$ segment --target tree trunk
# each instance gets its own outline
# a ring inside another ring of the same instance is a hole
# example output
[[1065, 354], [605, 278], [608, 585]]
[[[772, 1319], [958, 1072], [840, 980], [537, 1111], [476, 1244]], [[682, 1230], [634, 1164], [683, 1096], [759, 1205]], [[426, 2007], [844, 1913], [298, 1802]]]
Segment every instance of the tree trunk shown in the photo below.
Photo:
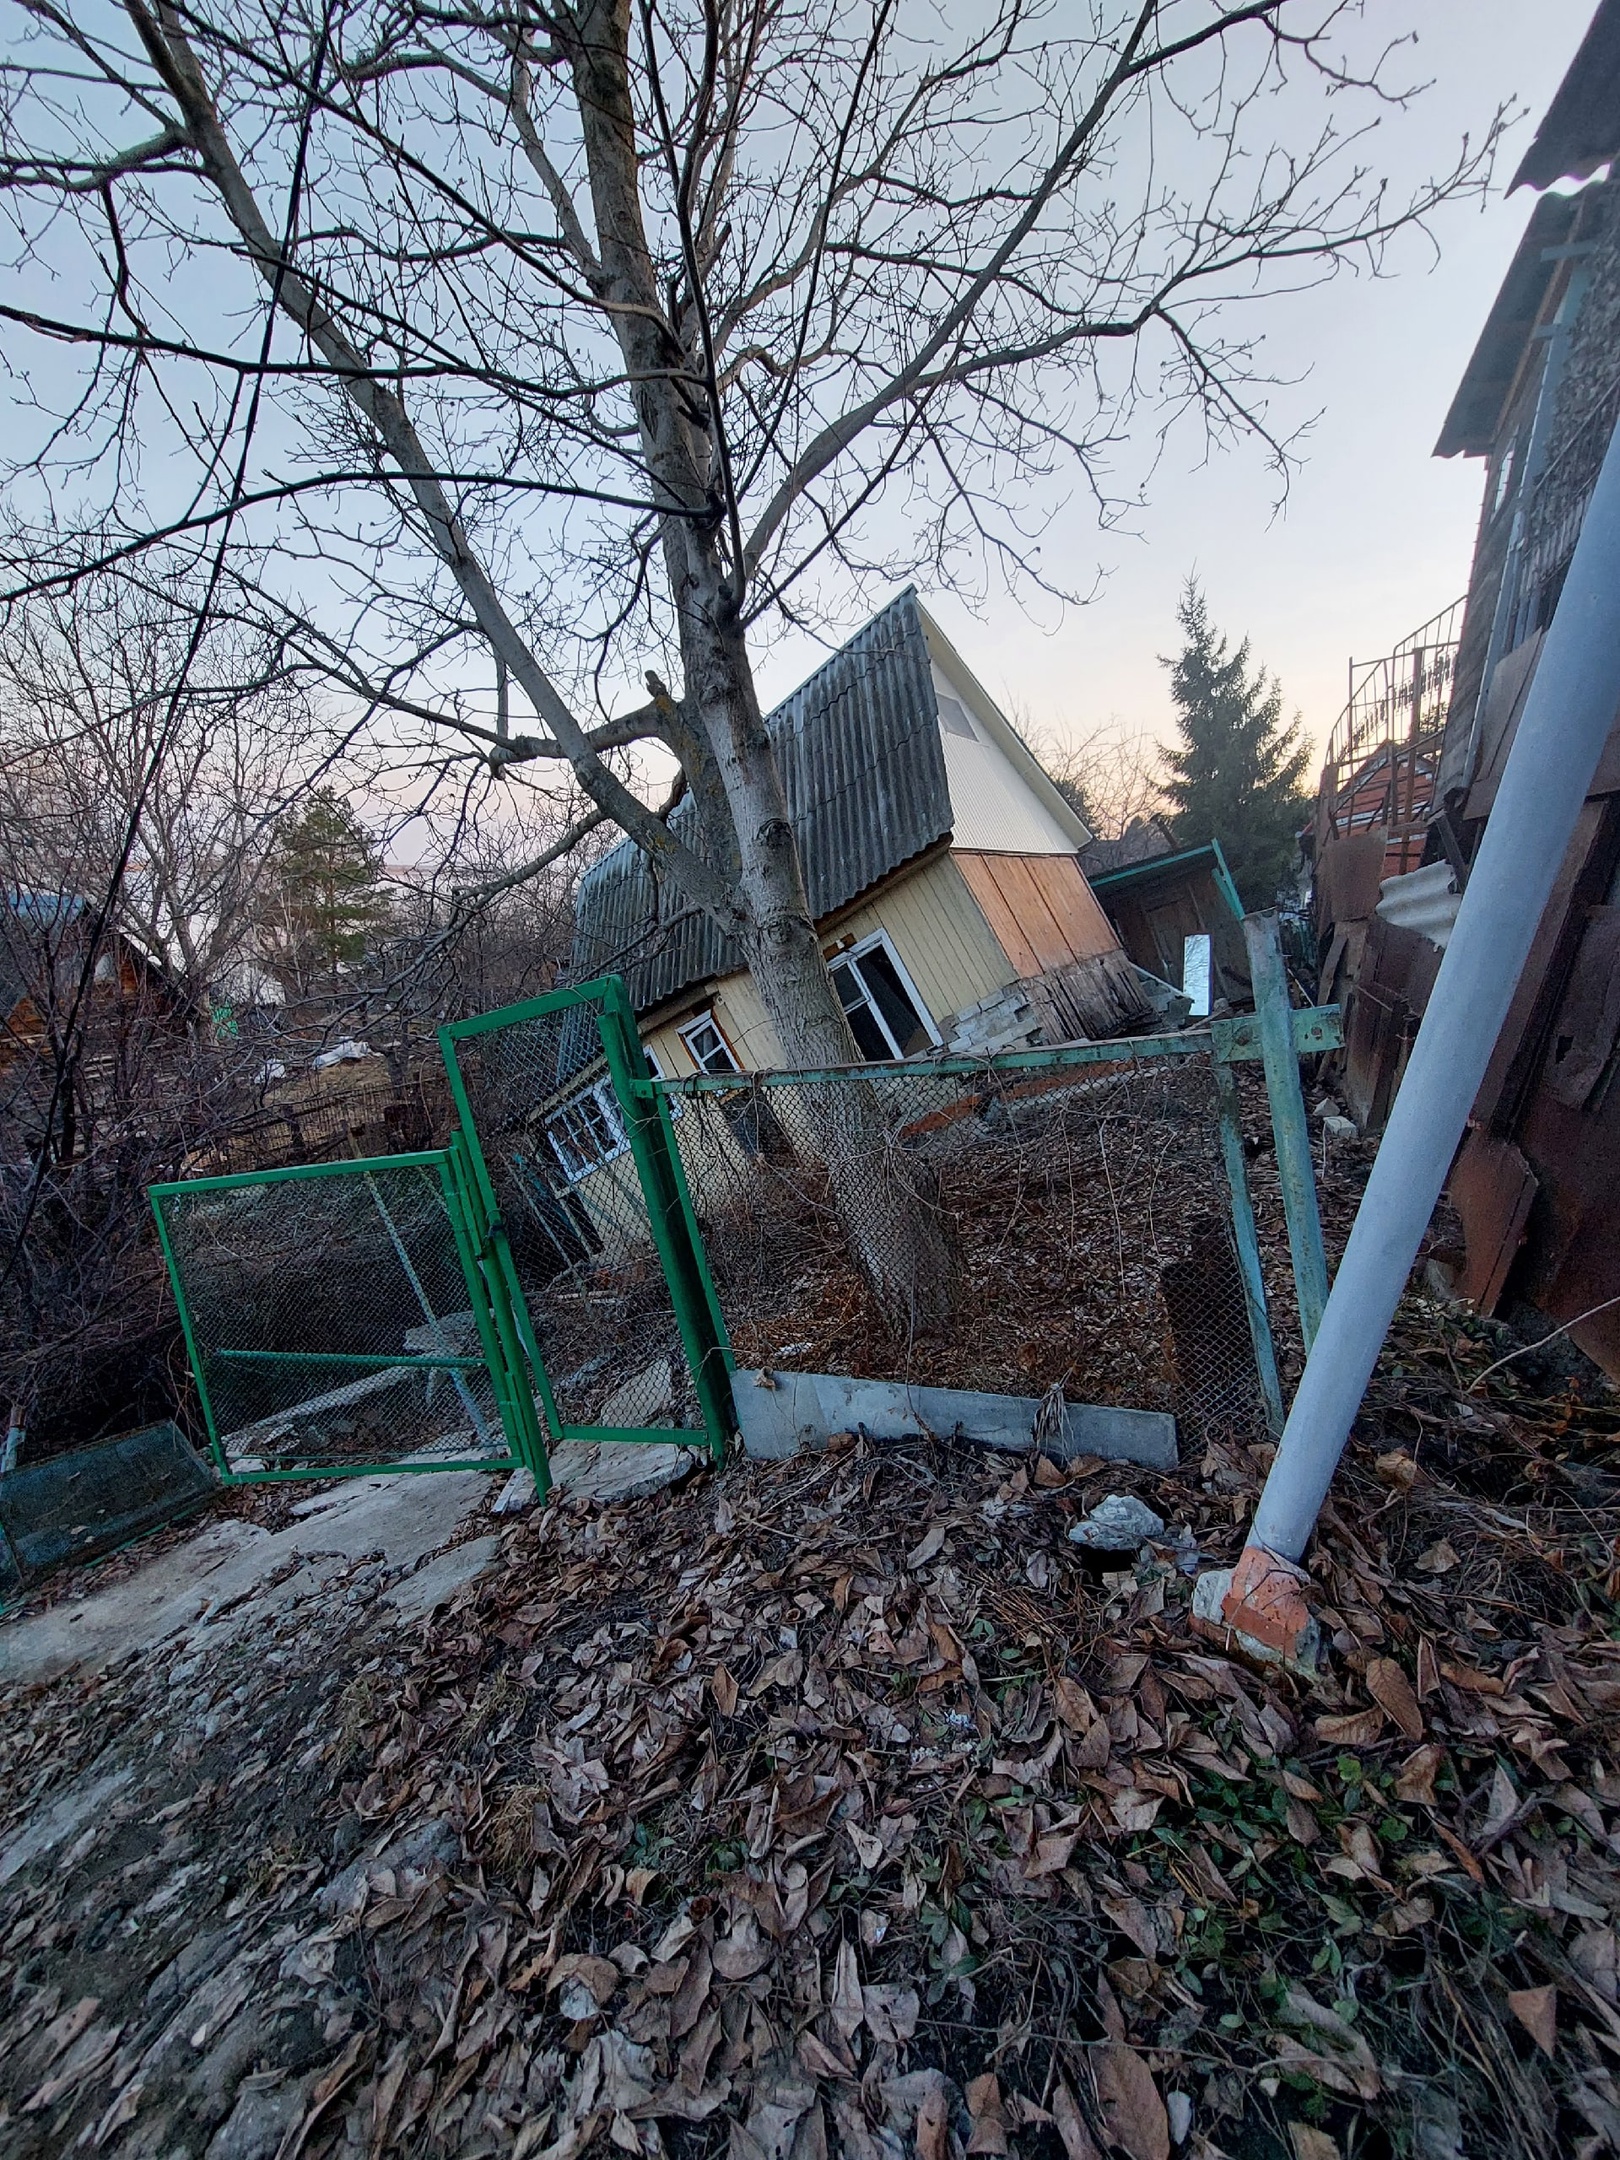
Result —
[[[610, 303], [635, 407], [643, 457], [658, 499], [679, 507], [662, 518], [661, 547], [678, 625], [684, 686], [667, 734], [692, 790], [699, 852], [726, 881], [729, 917], [720, 926], [740, 940], [789, 1067], [855, 1064], [860, 1058], [821, 953], [772, 747], [761, 716], [740, 615], [741, 564], [728, 558], [726, 484], [715, 408], [705, 394], [701, 332], [695, 305], [669, 314], [646, 236], [636, 109], [629, 76], [630, 10], [626, 0], [588, 0], [555, 32], [569, 56], [582, 131], [599, 255], [593, 278], [600, 298]], [[850, 1249], [889, 1325], [906, 1332], [942, 1319], [952, 1303], [949, 1249], [918, 1164], [899, 1149], [874, 1088], [852, 1080], [810, 1091], [815, 1132]]]
[[[720, 592], [681, 610], [688, 704], [702, 714], [718, 763], [736, 834], [738, 888], [745, 920], [744, 951], [789, 1069], [855, 1065], [862, 1061], [821, 951], [774, 753], [760, 713], [745, 641]], [[954, 1302], [957, 1274], [939, 1210], [937, 1187], [925, 1164], [905, 1149], [877, 1086], [853, 1078], [807, 1087], [802, 1096], [849, 1249], [890, 1329], [906, 1336], [945, 1320]]]

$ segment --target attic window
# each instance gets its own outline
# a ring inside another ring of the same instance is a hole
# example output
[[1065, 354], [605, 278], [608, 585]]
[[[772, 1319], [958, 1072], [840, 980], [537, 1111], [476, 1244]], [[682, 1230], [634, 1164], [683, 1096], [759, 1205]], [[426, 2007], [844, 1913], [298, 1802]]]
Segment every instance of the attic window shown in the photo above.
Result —
[[948, 733], [971, 740], [976, 739], [972, 723], [963, 705], [954, 697], [944, 694], [937, 694], [937, 706], [941, 726]]
[[922, 1053], [941, 1041], [886, 936], [880, 932], [831, 962], [830, 973], [861, 1055], [869, 1061], [892, 1061]]

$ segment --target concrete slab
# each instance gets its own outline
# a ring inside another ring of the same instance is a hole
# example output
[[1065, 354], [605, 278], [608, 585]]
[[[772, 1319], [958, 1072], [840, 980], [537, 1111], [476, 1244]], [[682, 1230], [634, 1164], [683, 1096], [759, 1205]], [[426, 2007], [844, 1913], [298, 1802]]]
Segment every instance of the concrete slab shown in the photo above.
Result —
[[383, 1600], [406, 1624], [418, 1624], [446, 1603], [487, 1568], [500, 1553], [500, 1537], [488, 1536], [459, 1545], [429, 1560], [383, 1593]]
[[20, 1869], [69, 1840], [96, 1817], [132, 1781], [133, 1770], [127, 1767], [76, 1783], [30, 1818], [18, 1835], [0, 1851], [0, 1886]]
[[132, 1573], [86, 1596], [0, 1623], [0, 1685], [46, 1681], [74, 1667], [97, 1670], [131, 1650], [146, 1650], [186, 1633], [203, 1644], [283, 1611], [320, 1591], [353, 1562], [375, 1556], [389, 1571], [409, 1569], [441, 1547], [489, 1491], [492, 1479], [482, 1472], [448, 1472], [345, 1479], [309, 1497], [327, 1502], [278, 1532], [237, 1520], [210, 1521], [193, 1538], [169, 1547]]
[[[863, 1430], [878, 1439], [956, 1435], [1006, 1452], [1029, 1452], [1035, 1446], [1035, 1424], [1042, 1400], [827, 1375], [773, 1371], [738, 1371], [733, 1378], [734, 1401], [746, 1452], [755, 1457], [778, 1461], [824, 1445], [833, 1433]], [[1063, 1461], [1086, 1455], [1172, 1471], [1178, 1461], [1175, 1420], [1167, 1413], [1106, 1406], [1069, 1405], [1061, 1434], [1042, 1441], [1044, 1451]]]
[[566, 1442], [549, 1455], [553, 1485], [570, 1496], [605, 1504], [640, 1498], [680, 1481], [709, 1459], [696, 1434], [692, 1447], [660, 1443], [598, 1443]]

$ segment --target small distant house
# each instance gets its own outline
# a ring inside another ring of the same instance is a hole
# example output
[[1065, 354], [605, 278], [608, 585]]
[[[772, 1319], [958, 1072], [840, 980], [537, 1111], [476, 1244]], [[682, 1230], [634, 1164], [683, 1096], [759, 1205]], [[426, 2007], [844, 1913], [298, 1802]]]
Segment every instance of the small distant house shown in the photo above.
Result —
[[[13, 889], [0, 893], [0, 1071], [51, 1056], [54, 1024], [76, 997], [92, 903], [78, 894]], [[106, 933], [93, 972], [93, 985], [103, 994], [115, 990], [117, 1004], [125, 1009], [144, 999], [166, 1011], [174, 1002], [168, 981], [158, 963], [132, 939], [115, 929]]]
[[1144, 971], [1176, 986], [1182, 983], [1187, 938], [1204, 935], [1210, 938], [1212, 1000], [1229, 1004], [1247, 1003], [1252, 994], [1243, 934], [1241, 902], [1218, 840], [1180, 849], [1158, 819], [1136, 820], [1118, 841], [1089, 843], [1081, 858], [1094, 893], [1104, 907], [1129, 958]]
[[[1083, 871], [1080, 853], [1092, 836], [909, 588], [864, 627], [767, 718], [826, 956], [858, 1047], [866, 1060], [891, 1061], [942, 1050], [965, 1053], [1127, 1032], [1148, 1014], [1138, 974]], [[653, 1058], [663, 1075], [781, 1068], [783, 1053], [740, 953], [703, 913], [655, 883], [644, 854], [627, 840], [581, 879], [571, 979], [613, 971], [624, 975]], [[602, 1141], [584, 1104], [571, 1161], [581, 1170]], [[682, 804], [671, 826], [690, 834], [691, 818]]]

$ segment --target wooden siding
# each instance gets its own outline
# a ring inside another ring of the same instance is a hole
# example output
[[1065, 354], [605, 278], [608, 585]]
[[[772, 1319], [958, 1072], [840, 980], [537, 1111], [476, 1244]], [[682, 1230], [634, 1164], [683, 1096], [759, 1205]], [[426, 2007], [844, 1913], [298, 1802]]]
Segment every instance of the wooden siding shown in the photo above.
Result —
[[[937, 1028], [948, 1038], [955, 1016], [1030, 971], [1017, 967], [995, 935], [962, 872], [958, 855], [936, 854], [833, 923], [822, 926], [825, 951], [885, 931]], [[746, 1069], [776, 1069], [784, 1062], [774, 1030], [751, 976], [739, 971], [659, 1019], [643, 1019], [643, 1033], [669, 1076], [685, 1076], [696, 1068], [677, 1030], [696, 1013], [712, 1009], [723, 1034]]]
[[1119, 941], [1074, 855], [1023, 855], [953, 851], [953, 859], [1018, 979], [1117, 949]]

